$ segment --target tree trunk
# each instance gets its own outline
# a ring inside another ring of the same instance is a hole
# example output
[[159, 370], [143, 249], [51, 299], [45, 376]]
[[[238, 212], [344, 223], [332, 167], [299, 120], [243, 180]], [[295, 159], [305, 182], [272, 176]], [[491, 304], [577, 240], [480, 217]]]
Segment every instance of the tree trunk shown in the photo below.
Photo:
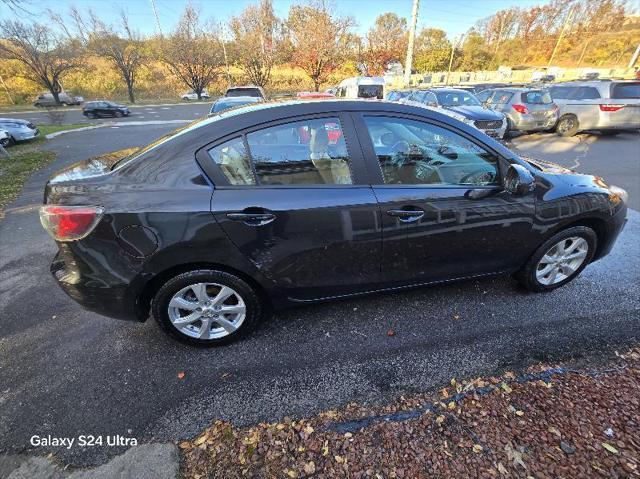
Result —
[[318, 92], [320, 87], [320, 81], [317, 79], [313, 79], [315, 92]]
[[59, 98], [59, 92], [54, 88], [53, 88], [49, 90], [51, 91], [51, 92], [56, 105], [60, 105], [61, 104]]
[[134, 87], [133, 83], [128, 81], [127, 83], [128, 95], [130, 103], [135, 103]]

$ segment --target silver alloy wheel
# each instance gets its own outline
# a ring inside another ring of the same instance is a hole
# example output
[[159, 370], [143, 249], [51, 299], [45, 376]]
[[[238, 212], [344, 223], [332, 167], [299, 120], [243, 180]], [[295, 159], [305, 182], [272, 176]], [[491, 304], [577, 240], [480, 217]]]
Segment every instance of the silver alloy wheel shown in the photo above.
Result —
[[572, 117], [566, 117], [561, 120], [557, 127], [557, 130], [562, 133], [565, 133], [571, 130], [575, 127], [576, 120]]
[[536, 268], [536, 278], [538, 282], [544, 285], [552, 285], [561, 282], [573, 275], [583, 264], [587, 256], [589, 248], [588, 242], [583, 238], [578, 236], [574, 236], [562, 240], [551, 247], [540, 260]]
[[182, 289], [175, 294], [169, 303], [168, 310], [169, 318], [174, 327], [187, 336], [200, 339], [217, 339], [222, 338], [236, 331], [242, 324], [246, 317], [246, 305], [238, 292], [227, 286], [215, 283], [196, 283]]

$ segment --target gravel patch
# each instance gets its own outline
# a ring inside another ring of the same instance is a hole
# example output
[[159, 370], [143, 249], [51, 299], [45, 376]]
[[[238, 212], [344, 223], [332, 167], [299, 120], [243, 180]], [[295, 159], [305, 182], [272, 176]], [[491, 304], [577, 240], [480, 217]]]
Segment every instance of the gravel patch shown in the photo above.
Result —
[[193, 440], [180, 442], [183, 476], [189, 478], [232, 478], [249, 477], [272, 478], [380, 478], [519, 477], [551, 478], [570, 477], [640, 477], [640, 349], [632, 349], [606, 364], [555, 365], [541, 364], [518, 373], [508, 372], [502, 376], [459, 381], [453, 379], [437, 392], [400, 397], [388, 405], [374, 407], [353, 403], [340, 410], [333, 410], [305, 419], [284, 418], [283, 422], [258, 424], [251, 427], [237, 428], [225, 421], [217, 421]]

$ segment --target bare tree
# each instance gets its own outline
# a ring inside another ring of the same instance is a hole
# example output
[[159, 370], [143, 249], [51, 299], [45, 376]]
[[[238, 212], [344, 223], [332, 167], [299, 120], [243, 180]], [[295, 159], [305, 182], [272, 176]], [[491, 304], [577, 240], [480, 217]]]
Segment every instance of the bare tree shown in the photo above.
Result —
[[135, 103], [135, 85], [138, 73], [140, 69], [148, 59], [144, 43], [141, 39], [139, 34], [131, 28], [126, 14], [122, 11], [120, 17], [120, 23], [119, 28], [105, 25], [92, 16], [92, 30], [88, 38], [89, 48], [98, 55], [108, 59], [118, 71], [126, 85], [130, 103]]
[[65, 38], [52, 30], [48, 26], [36, 23], [28, 24], [15, 20], [0, 21], [0, 58], [15, 60], [26, 66], [24, 77], [44, 87], [50, 91], [56, 103], [60, 105], [59, 94], [62, 90], [61, 77], [67, 72], [78, 67], [81, 51], [79, 43]]
[[211, 23], [207, 24], [200, 23], [199, 13], [191, 4], [187, 4], [175, 29], [162, 43], [162, 59], [172, 73], [174, 75], [197, 94], [199, 100], [202, 96], [202, 93], [220, 72], [220, 66], [224, 63], [219, 40]]
[[289, 30], [292, 47], [295, 49], [292, 55], [292, 63], [304, 70], [314, 83], [314, 87], [317, 92], [321, 84], [326, 81], [329, 74], [339, 66], [347, 51], [346, 44], [350, 38], [348, 34], [353, 22], [351, 18], [343, 18], [332, 16], [324, 0], [306, 5], [292, 5], [290, 9], [287, 24]]
[[282, 37], [283, 24], [274, 13], [272, 0], [261, 0], [258, 5], [250, 5], [237, 17], [233, 17], [230, 22], [230, 26], [233, 36], [232, 50], [238, 67], [244, 72], [250, 83], [263, 87], [270, 81], [272, 68], [278, 59]]

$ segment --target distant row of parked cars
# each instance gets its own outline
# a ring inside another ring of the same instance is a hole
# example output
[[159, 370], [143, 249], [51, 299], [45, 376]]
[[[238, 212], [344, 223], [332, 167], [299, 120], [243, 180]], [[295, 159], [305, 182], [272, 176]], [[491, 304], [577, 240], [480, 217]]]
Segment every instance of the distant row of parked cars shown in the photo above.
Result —
[[491, 136], [502, 138], [516, 132], [553, 131], [562, 136], [572, 136], [581, 131], [598, 131], [604, 135], [615, 135], [623, 131], [640, 129], [640, 82], [620, 80], [593, 80], [589, 81], [573, 81], [542, 86], [498, 84], [486, 84], [458, 86], [452, 88], [440, 87], [412, 90], [392, 90], [387, 93], [387, 100], [421, 105], [425, 107], [438, 109], [444, 113], [476, 126]]

